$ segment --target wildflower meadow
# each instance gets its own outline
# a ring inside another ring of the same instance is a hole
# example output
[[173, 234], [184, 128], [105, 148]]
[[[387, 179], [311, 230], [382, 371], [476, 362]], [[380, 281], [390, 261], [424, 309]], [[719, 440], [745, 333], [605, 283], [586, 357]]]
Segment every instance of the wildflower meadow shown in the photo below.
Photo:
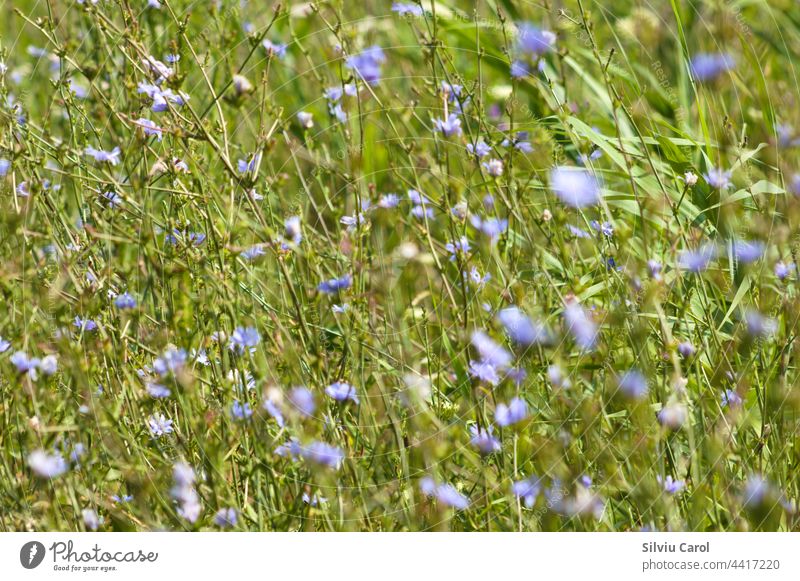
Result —
[[0, 32], [0, 531], [799, 531], [800, 431], [798, 250], [800, 245], [800, 8], [795, 0], [711, 1], [491, 0], [258, 2], [254, 0], [4, 0]]

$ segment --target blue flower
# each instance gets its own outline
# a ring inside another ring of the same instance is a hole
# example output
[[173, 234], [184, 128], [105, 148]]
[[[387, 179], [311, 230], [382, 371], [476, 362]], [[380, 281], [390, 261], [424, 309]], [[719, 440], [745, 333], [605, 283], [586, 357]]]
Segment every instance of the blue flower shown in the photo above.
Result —
[[523, 399], [516, 397], [511, 400], [508, 405], [502, 403], [497, 405], [495, 412], [495, 420], [499, 426], [504, 427], [518, 423], [524, 420], [528, 417], [528, 405]]
[[763, 254], [765, 250], [765, 244], [760, 241], [734, 240], [732, 244], [733, 248], [733, 253], [737, 260], [746, 264], [757, 261]]
[[512, 340], [520, 345], [527, 346], [540, 343], [547, 344], [551, 342], [552, 338], [550, 332], [543, 324], [533, 321], [522, 311], [517, 307], [512, 306], [501, 310], [498, 315], [498, 319], [505, 328]]
[[468, 498], [456, 490], [456, 488], [449, 484], [438, 484], [430, 477], [425, 477], [420, 480], [419, 486], [422, 493], [429, 497], [434, 497], [443, 505], [461, 510], [468, 508], [469, 504]]
[[681, 356], [685, 358], [689, 358], [689, 357], [693, 356], [696, 350], [692, 343], [688, 341], [684, 341], [679, 343], [677, 349]]
[[11, 347], [11, 343], [3, 338], [4, 337], [0, 336], [0, 353], [4, 353], [5, 352]]
[[285, 427], [285, 420], [281, 411], [277, 404], [271, 399], [268, 398], [264, 400], [263, 405], [264, 410], [272, 417], [281, 428]]
[[707, 183], [713, 188], [720, 190], [727, 189], [732, 186], [731, 182], [732, 172], [724, 170], [721, 168], [717, 168], [711, 167], [703, 176]]
[[775, 276], [780, 280], [785, 280], [789, 275], [795, 268], [795, 263], [790, 263], [788, 264], [784, 262], [780, 261], [775, 264], [774, 269]]
[[596, 324], [591, 318], [584, 308], [574, 301], [571, 301], [566, 304], [563, 314], [568, 330], [573, 336], [577, 345], [584, 349], [589, 350], [594, 348], [598, 337], [598, 329]]
[[433, 120], [435, 131], [441, 132], [445, 137], [460, 136], [462, 133], [460, 117], [452, 113], [445, 119], [437, 119]]
[[595, 176], [584, 169], [564, 166], [559, 166], [551, 171], [550, 180], [551, 189], [566, 205], [576, 208], [580, 208], [597, 204], [600, 199], [600, 186]]
[[423, 16], [423, 10], [420, 6], [410, 3], [394, 2], [391, 7], [392, 11], [397, 13], [402, 16], [408, 15], [417, 16]]
[[381, 65], [386, 59], [381, 47], [374, 45], [355, 55], [348, 57], [345, 64], [348, 68], [352, 70], [358, 75], [367, 83], [371, 85], [375, 85], [380, 81], [381, 73]]
[[468, 152], [478, 158], [482, 158], [491, 153], [491, 147], [482, 140], [478, 140], [476, 144], [467, 144], [466, 148]]
[[257, 329], [253, 327], [242, 327], [240, 326], [235, 329], [229, 341], [229, 348], [241, 354], [248, 350], [251, 354], [255, 352], [255, 348], [260, 342], [261, 338]]
[[512, 78], [516, 79], [525, 77], [529, 75], [531, 71], [529, 66], [527, 62], [520, 60], [513, 60], [510, 66], [510, 74]]
[[300, 453], [307, 461], [327, 467], [337, 469], [340, 467], [344, 459], [344, 452], [339, 448], [320, 441], [315, 441], [306, 447], [301, 449]]
[[136, 299], [132, 295], [127, 292], [124, 292], [116, 297], [114, 301], [114, 305], [119, 309], [123, 310], [136, 308], [137, 304]]
[[110, 165], [115, 166], [119, 164], [121, 151], [119, 147], [115, 147], [112, 151], [105, 151], [96, 149], [92, 147], [85, 147], [84, 153], [94, 158], [96, 161], [109, 163]]
[[159, 127], [156, 123], [148, 119], [144, 118], [140, 118], [135, 122], [142, 130], [146, 136], [155, 136], [158, 141], [162, 141], [163, 135], [163, 129]]
[[721, 400], [721, 406], [724, 407], [735, 408], [741, 406], [743, 401], [742, 399], [736, 391], [730, 389], [726, 389], [723, 393]]
[[153, 369], [162, 377], [179, 372], [185, 365], [187, 358], [187, 353], [184, 349], [169, 348], [158, 358], [153, 362]]
[[165, 434], [173, 433], [173, 422], [171, 419], [167, 419], [163, 414], [157, 415], [154, 414], [149, 417], [147, 421], [147, 425], [151, 435], [154, 438], [158, 438]]
[[97, 329], [97, 324], [93, 320], [87, 319], [83, 319], [77, 315], [73, 321], [73, 326], [83, 331], [88, 332], [93, 331]]
[[469, 241], [466, 237], [461, 237], [461, 239], [446, 244], [445, 248], [450, 254], [449, 261], [456, 261], [459, 254], [465, 257], [469, 253], [471, 249]]
[[287, 44], [277, 43], [267, 39], [262, 42], [262, 46], [266, 49], [268, 56], [274, 56], [280, 59], [284, 58], [286, 54]]
[[250, 404], [246, 402], [242, 404], [236, 399], [231, 406], [231, 417], [235, 420], [246, 420], [250, 418], [253, 414]]
[[471, 425], [470, 430], [471, 438], [470, 443], [477, 448], [484, 456], [501, 450], [501, 446], [500, 442], [493, 434], [493, 430], [492, 426], [488, 426], [485, 428], [481, 428], [476, 425]]
[[8, 173], [11, 167], [11, 163], [8, 159], [0, 158], [0, 177], [5, 177]]
[[222, 508], [217, 511], [214, 518], [214, 523], [221, 528], [227, 528], [234, 527], [237, 525], [238, 515], [236, 508]]
[[325, 388], [325, 393], [335, 400], [341, 402], [350, 400], [359, 405], [359, 399], [355, 388], [346, 382], [336, 382]]
[[482, 361], [490, 364], [496, 367], [503, 368], [508, 367], [512, 361], [512, 357], [510, 353], [500, 345], [494, 341], [484, 332], [480, 330], [477, 330], [472, 333], [471, 342], [478, 352]]
[[312, 416], [316, 408], [313, 394], [307, 387], [295, 387], [290, 392], [288, 398], [289, 402], [293, 408], [297, 410], [304, 416], [308, 417]]
[[171, 390], [165, 386], [155, 383], [150, 382], [146, 384], [146, 390], [150, 396], [156, 399], [162, 399], [171, 396]]
[[664, 479], [659, 475], [656, 476], [657, 481], [668, 494], [675, 494], [679, 492], [685, 488], [685, 481], [681, 480], [674, 480], [670, 474]]
[[557, 36], [552, 32], [548, 30], [542, 29], [535, 25], [528, 23], [522, 23], [519, 27], [517, 42], [517, 49], [522, 54], [536, 59], [553, 50]]
[[321, 282], [318, 286], [319, 291], [325, 294], [336, 294], [351, 287], [352, 281], [351, 275], [349, 273], [337, 279], [336, 278]]
[[285, 230], [285, 236], [295, 244], [299, 244], [302, 240], [301, 221], [300, 216], [291, 216], [285, 220], [284, 224]]
[[262, 244], [257, 244], [250, 247], [241, 252], [241, 256], [247, 261], [251, 261], [258, 257], [266, 254]]
[[518, 481], [512, 483], [511, 490], [513, 494], [523, 500], [527, 508], [531, 508], [535, 504], [536, 500], [540, 493], [542, 488], [541, 483], [541, 479], [535, 476], [530, 476], [528, 478]]
[[734, 68], [736, 63], [734, 57], [727, 53], [697, 53], [692, 58], [689, 64], [692, 75], [697, 81], [703, 82], [712, 81], [724, 73]]
[[647, 380], [641, 372], [635, 369], [631, 369], [622, 374], [618, 382], [618, 388], [626, 397], [639, 400], [645, 398], [648, 392], [648, 385]]
[[695, 250], [685, 250], [679, 255], [678, 264], [681, 269], [695, 273], [699, 273], [706, 269], [709, 265], [716, 257], [718, 252], [717, 247], [713, 244], [707, 243]]
[[29, 454], [27, 461], [28, 465], [31, 469], [38, 477], [46, 479], [52, 479], [65, 473], [68, 469], [67, 461], [58, 453], [48, 453], [43, 450], [36, 450]]
[[490, 238], [492, 242], [496, 242], [499, 237], [508, 229], [508, 219], [490, 218], [482, 219], [476, 215], [470, 215], [470, 221], [472, 226]]

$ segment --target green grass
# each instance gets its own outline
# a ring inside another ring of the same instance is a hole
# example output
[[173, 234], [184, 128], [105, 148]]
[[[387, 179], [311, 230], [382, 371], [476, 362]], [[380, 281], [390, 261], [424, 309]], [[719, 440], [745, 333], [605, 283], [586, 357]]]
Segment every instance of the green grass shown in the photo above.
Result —
[[[797, 383], [799, 183], [792, 183], [797, 167], [800, 28], [795, 2], [573, 2], [423, 2], [424, 16], [398, 16], [386, 1], [273, 4], [163, 2], [160, 9], [114, 0], [91, 3], [22, 0], [4, 3], [0, 37], [0, 158], [11, 163], [0, 183], [0, 335], [10, 343], [0, 360], [0, 530], [214, 530], [217, 510], [236, 508], [238, 530], [601, 530], [799, 530], [800, 394]], [[603, 184], [600, 203], [579, 209], [562, 204], [550, 187], [553, 166], [574, 166], [595, 151], [588, 166]], [[478, 353], [469, 338], [479, 328], [508, 349], [527, 378], [490, 385], [469, 373]], [[556, 33], [555, 47], [529, 75], [512, 80], [509, 66], [518, 54], [516, 24], [526, 21]], [[510, 341], [496, 313], [513, 304], [551, 329], [554, 342], [525, 348]], [[144, 58], [181, 55], [160, 87], [191, 98], [157, 113], [137, 86], [157, 80]], [[337, 469], [275, 453], [291, 439], [335, 445], [345, 457]], [[600, 327], [595, 348], [581, 349], [562, 315], [574, 299]], [[728, 52], [737, 66], [707, 82], [694, 81], [688, 61], [699, 52]], [[345, 59], [375, 44], [384, 50], [380, 83], [355, 78]], [[454, 111], [441, 82], [461, 85], [461, 136], [446, 137], [432, 122]], [[423, 493], [425, 477], [449, 484], [470, 501], [461, 511]], [[706, 243], [721, 251], [698, 275], [679, 268], [680, 254]], [[516, 396], [526, 401], [531, 414], [513, 426], [497, 426], [495, 409]], [[11, 357], [17, 352], [58, 359], [56, 373], [21, 373]], [[64, 457], [65, 472], [50, 479], [32, 469], [30, 455], [39, 449]], [[171, 347], [187, 351], [187, 364], [162, 379], [149, 367]], [[618, 378], [630, 368], [642, 371], [650, 388], [643, 398], [624, 398]], [[501, 449], [485, 456], [470, 442], [470, 427], [492, 425]], [[308, 386], [317, 401], [313, 417], [303, 417], [288, 402], [294, 386]], [[464, 147], [481, 138], [504, 171], [495, 178]], [[508, 228], [492, 243], [465, 215], [508, 219]], [[255, 327], [261, 338], [252, 353], [227, 348], [237, 327]], [[337, 120], [323, 91], [353, 82], [359, 93], [340, 98], [346, 121]], [[542, 482], [532, 507], [511, 492], [512, 483], [534, 475]], [[187, 463], [197, 475], [177, 501], [172, 491], [175, 462]], [[324, 390], [338, 380], [354, 385], [360, 403], [336, 403]], [[752, 263], [734, 253], [731, 240], [760, 240], [765, 251]], [[774, 332], [752, 337], [745, 319], [756, 310], [775, 322]], [[318, 284], [349, 273], [353, 284], [337, 295], [321, 293]], [[714, 188], [703, 176], [715, 168], [731, 171], [731, 188]], [[121, 149], [119, 165], [93, 160], [86, 148]], [[174, 431], [154, 438], [147, 419], [164, 414]], [[299, 215], [303, 241], [287, 242], [284, 221]], [[472, 248], [451, 261], [446, 245], [466, 235]], [[671, 429], [656, 417], [665, 406], [686, 416]], [[200, 512], [195, 520], [177, 510], [196, 491]], [[244, 422], [231, 416], [233, 402], [249, 403], [254, 415]], [[530, 153], [501, 145], [527, 131]], [[164, 130], [160, 142], [136, 124], [144, 117]], [[166, 386], [171, 396], [156, 399], [147, 392], [148, 381]], [[127, 290], [138, 305], [120, 310], [113, 298]], [[261, 46], [263, 39], [288, 45], [282, 58]], [[671, 495], [658, 480], [671, 476], [686, 488]], [[558, 387], [547, 376], [558, 365], [571, 385]], [[261, 405], [267, 399], [284, 412], [284, 427]], [[378, 205], [389, 192], [402, 200], [394, 209]], [[415, 216], [409, 189], [427, 198]], [[96, 322], [94, 331], [74, 327], [75, 316]], [[340, 222], [372, 203], [352, 228]], [[242, 174], [236, 164], [257, 154], [255, 166]], [[726, 389], [741, 397], [741, 405], [723, 405]], [[305, 128], [296, 113], [312, 112], [314, 127]], [[792, 269], [783, 281], [774, 274], [778, 261]], [[611, 237], [594, 230], [594, 220], [614, 228]], [[697, 349], [689, 358], [677, 351], [685, 340]], [[487, 282], [463, 282], [474, 267]], [[650, 259], [663, 264], [659, 277], [649, 273]], [[246, 251], [257, 245], [263, 253], [248, 261]], [[303, 494], [328, 499], [313, 506]], [[205, 349], [209, 365], [194, 360]], [[687, 186], [686, 171], [700, 178]]]

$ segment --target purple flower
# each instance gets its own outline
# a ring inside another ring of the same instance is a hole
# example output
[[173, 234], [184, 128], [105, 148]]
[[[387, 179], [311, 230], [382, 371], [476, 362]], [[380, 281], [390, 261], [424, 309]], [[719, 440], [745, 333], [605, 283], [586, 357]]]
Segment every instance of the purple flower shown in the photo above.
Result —
[[39, 358], [31, 358], [25, 353], [21, 351], [17, 351], [10, 357], [10, 361], [16, 368], [19, 373], [28, 373], [35, 377], [36, 369], [40, 364], [41, 362]]
[[696, 350], [692, 343], [688, 341], [684, 341], [679, 343], [677, 348], [682, 357], [687, 358], [691, 357], [695, 352]]
[[313, 394], [307, 387], [295, 387], [290, 391], [288, 398], [290, 404], [304, 416], [308, 417], [312, 416], [316, 408]]
[[788, 276], [795, 268], [795, 263], [790, 263], [788, 264], [781, 261], [776, 263], [774, 267], [774, 272], [776, 276], [779, 280], [785, 280]]
[[242, 403], [235, 399], [231, 407], [231, 417], [235, 420], [243, 421], [249, 419], [253, 414], [250, 404], [246, 402]]
[[344, 459], [344, 452], [339, 448], [320, 441], [314, 441], [308, 446], [302, 449], [300, 453], [307, 460], [313, 463], [334, 469], [338, 469], [341, 465]]
[[229, 348], [243, 355], [247, 350], [251, 353], [255, 353], [255, 348], [260, 342], [261, 338], [257, 329], [253, 327], [242, 327], [240, 326], [235, 329], [229, 341]]
[[541, 491], [541, 479], [535, 476], [530, 476], [528, 478], [518, 481], [512, 483], [511, 490], [513, 494], [523, 500], [527, 508], [531, 508], [535, 503], [537, 498]]
[[732, 171], [726, 171], [721, 168], [717, 168], [711, 167], [703, 176], [706, 181], [711, 187], [719, 190], [728, 189], [732, 185], [730, 181], [732, 175]]
[[508, 219], [489, 218], [483, 219], [476, 215], [472, 215], [470, 218], [471, 225], [490, 238], [492, 242], [496, 242], [499, 237], [508, 229]]
[[522, 23], [519, 27], [519, 32], [517, 42], [517, 49], [522, 54], [536, 59], [553, 50], [557, 36], [549, 30], [542, 29], [535, 25], [528, 23]]
[[5, 177], [8, 173], [11, 167], [11, 163], [8, 159], [0, 158], [0, 177]]
[[11, 343], [3, 338], [4, 337], [0, 336], [0, 353], [4, 353], [5, 352], [11, 347]]
[[445, 248], [450, 254], [449, 261], [456, 261], [460, 253], [463, 257], [469, 253], [471, 249], [469, 241], [466, 237], [461, 237], [461, 239], [446, 244]]
[[493, 340], [484, 332], [480, 330], [477, 330], [472, 333], [471, 340], [472, 345], [476, 348], [482, 361], [500, 368], [508, 367], [512, 361], [512, 357], [510, 353], [500, 345]]
[[492, 426], [488, 426], [485, 428], [481, 428], [476, 425], [471, 425], [470, 430], [471, 438], [470, 443], [477, 448], [484, 456], [501, 450], [501, 445], [499, 441], [493, 434], [493, 430]]
[[237, 525], [238, 515], [236, 508], [222, 508], [215, 514], [214, 523], [221, 528], [227, 528], [234, 527]]
[[116, 297], [114, 301], [114, 305], [119, 309], [123, 310], [136, 308], [137, 304], [136, 299], [132, 295], [127, 292], [124, 292]]
[[268, 398], [264, 400], [262, 408], [272, 417], [281, 428], [285, 427], [285, 420], [281, 411], [278, 405], [271, 399]]
[[528, 404], [522, 399], [517, 397], [512, 399], [507, 406], [502, 403], [497, 405], [495, 412], [495, 420], [499, 426], [504, 427], [523, 421], [528, 417]]
[[461, 121], [457, 115], [451, 113], [446, 120], [440, 119], [435, 119], [433, 122], [435, 131], [441, 132], [446, 137], [459, 136], [462, 134]]
[[187, 359], [186, 351], [182, 349], [169, 348], [158, 358], [153, 362], [153, 368], [162, 378], [170, 374], [174, 374], [181, 370], [185, 364]]
[[174, 484], [170, 492], [172, 497], [179, 505], [177, 512], [179, 516], [191, 523], [196, 522], [202, 509], [199, 496], [196, 491], [194, 485], [196, 477], [194, 470], [189, 465], [184, 462], [177, 462], [173, 467], [173, 480]]
[[77, 315], [73, 321], [73, 325], [80, 330], [85, 332], [89, 332], [93, 331], [97, 329], [97, 324], [93, 320], [87, 319], [83, 319]]
[[684, 270], [695, 273], [699, 273], [706, 269], [712, 261], [716, 258], [718, 251], [716, 246], [711, 243], [707, 243], [695, 250], [686, 250], [681, 253], [678, 258], [678, 266]]
[[147, 425], [152, 438], [158, 438], [165, 434], [173, 433], [173, 422], [171, 419], [167, 419], [163, 414], [157, 415], [154, 414], [149, 417], [147, 421]]
[[474, 145], [470, 143], [466, 145], [466, 148], [469, 153], [470, 154], [478, 158], [482, 158], [491, 153], [491, 147], [482, 140], [478, 140], [478, 142]]
[[145, 135], [146, 136], [155, 136], [158, 141], [162, 141], [163, 135], [163, 129], [159, 127], [156, 123], [148, 119], [145, 118], [141, 118], [136, 121], [136, 125], [140, 127]]
[[742, 399], [736, 391], [730, 389], [726, 389], [723, 393], [721, 400], [721, 406], [724, 407], [735, 408], [741, 406], [743, 401]]
[[318, 290], [325, 294], [336, 294], [351, 287], [352, 281], [351, 275], [349, 273], [337, 279], [336, 278], [324, 281], [318, 285]]
[[262, 46], [266, 49], [268, 56], [273, 56], [283, 60], [286, 54], [287, 44], [275, 43], [268, 39], [266, 39], [262, 42]]
[[751, 309], [746, 311], [745, 316], [745, 320], [748, 334], [753, 338], [761, 336], [766, 338], [777, 332], [778, 325], [776, 320], [765, 316], [755, 310]]
[[535, 344], [547, 344], [551, 342], [552, 338], [550, 333], [546, 326], [538, 322], [534, 322], [518, 308], [513, 306], [501, 310], [498, 315], [498, 319], [505, 328], [512, 340], [518, 344], [524, 346], [529, 346]]
[[737, 260], [746, 264], [757, 261], [763, 255], [765, 248], [765, 243], [758, 241], [737, 240], [732, 242], [733, 248], [733, 253]]
[[346, 382], [336, 382], [325, 388], [325, 393], [336, 401], [343, 402], [349, 400], [353, 401], [356, 405], [360, 403], [355, 387]]
[[120, 162], [120, 157], [121, 151], [119, 147], [115, 147], [112, 151], [108, 152], [102, 150], [98, 150], [92, 147], [87, 147], [84, 151], [85, 154], [92, 157], [99, 162], [106, 162], [114, 166], [118, 165]]
[[294, 244], [298, 244], [302, 241], [301, 220], [299, 216], [291, 216], [285, 220], [284, 225], [286, 238], [290, 239]]
[[692, 58], [689, 64], [692, 75], [697, 81], [704, 82], [711, 81], [735, 67], [735, 60], [732, 55], [725, 53], [697, 53]]
[[257, 244], [250, 247], [241, 252], [241, 256], [247, 261], [251, 261], [258, 257], [266, 254], [262, 244]]
[[394, 2], [392, 5], [391, 10], [397, 13], [401, 16], [409, 15], [416, 16], [423, 16], [423, 10], [420, 6], [410, 3]]
[[772, 492], [772, 488], [769, 482], [760, 475], [756, 474], [752, 474], [746, 481], [742, 496], [745, 508], [752, 509], [758, 508], [763, 505]]
[[380, 81], [381, 73], [381, 65], [385, 60], [385, 56], [381, 48], [375, 45], [370, 47], [359, 53], [347, 58], [345, 63], [346, 67], [352, 70], [366, 82], [371, 85], [375, 85]]
[[668, 475], [664, 480], [659, 474], [656, 477], [658, 483], [663, 487], [664, 491], [670, 494], [675, 494], [679, 492], [685, 488], [685, 481], [681, 480], [673, 480], [672, 476]]
[[572, 334], [575, 341], [582, 349], [589, 350], [594, 348], [598, 337], [598, 328], [596, 324], [585, 309], [581, 305], [574, 301], [570, 301], [565, 306], [563, 315], [569, 332]]
[[551, 171], [550, 177], [551, 188], [563, 203], [574, 208], [580, 208], [596, 204], [600, 201], [600, 186], [595, 176], [583, 169], [564, 166], [560, 166]]
[[648, 392], [648, 385], [647, 380], [641, 372], [635, 369], [631, 369], [622, 374], [618, 382], [618, 389], [622, 394], [631, 399], [635, 399], [639, 400], [645, 398]]
[[68, 467], [67, 463], [61, 455], [55, 452], [51, 454], [39, 449], [29, 454], [27, 461], [29, 467], [38, 477], [46, 479], [52, 479], [61, 475], [67, 471]]
[[504, 165], [501, 159], [491, 159], [487, 161], [482, 163], [481, 165], [488, 174], [493, 177], [499, 177], [503, 175], [504, 169]]
[[150, 396], [156, 399], [162, 399], [171, 396], [171, 390], [166, 387], [162, 385], [150, 382], [146, 384], [146, 390]]
[[650, 259], [652, 260], [648, 260], [648, 269], [650, 273], [651, 278], [655, 280], [661, 280], [661, 272], [663, 268], [662, 264], [658, 261], [654, 259]]
[[434, 497], [443, 505], [460, 510], [465, 510], [469, 505], [469, 501], [467, 497], [457, 491], [455, 487], [447, 483], [437, 484], [431, 477], [425, 477], [420, 480], [420, 489], [422, 493], [429, 497]]
[[525, 61], [519, 60], [514, 60], [510, 66], [510, 74], [512, 78], [524, 78], [530, 74], [530, 66]]

